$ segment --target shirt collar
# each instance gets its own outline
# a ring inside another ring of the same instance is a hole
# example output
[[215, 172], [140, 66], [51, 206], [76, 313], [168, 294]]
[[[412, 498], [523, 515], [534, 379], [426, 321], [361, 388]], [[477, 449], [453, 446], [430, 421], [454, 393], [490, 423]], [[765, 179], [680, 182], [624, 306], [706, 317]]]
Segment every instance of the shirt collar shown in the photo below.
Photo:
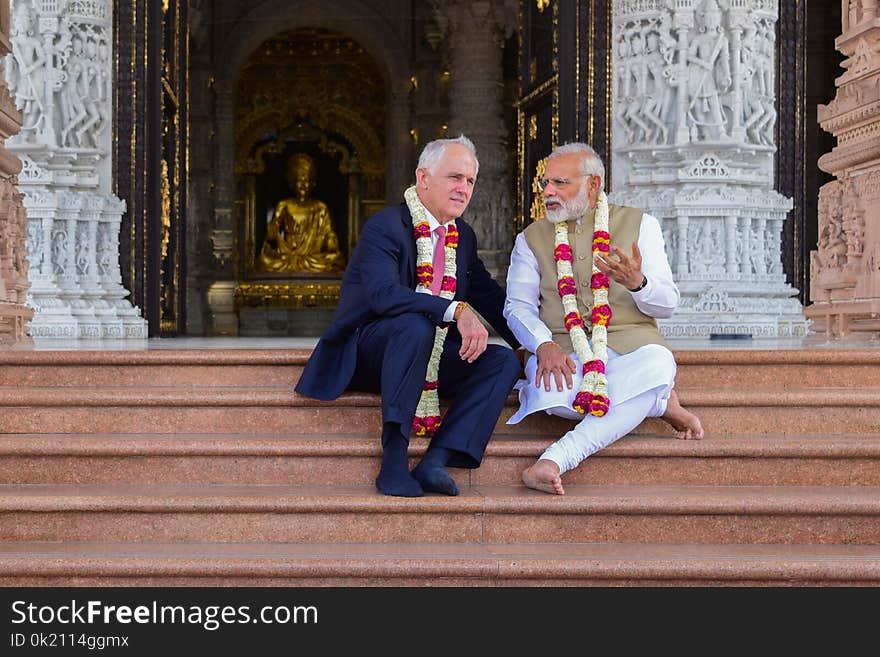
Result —
[[441, 225], [440, 223], [434, 216], [426, 206], [425, 211], [426, 217], [428, 221], [430, 230], [433, 236], [435, 230]]

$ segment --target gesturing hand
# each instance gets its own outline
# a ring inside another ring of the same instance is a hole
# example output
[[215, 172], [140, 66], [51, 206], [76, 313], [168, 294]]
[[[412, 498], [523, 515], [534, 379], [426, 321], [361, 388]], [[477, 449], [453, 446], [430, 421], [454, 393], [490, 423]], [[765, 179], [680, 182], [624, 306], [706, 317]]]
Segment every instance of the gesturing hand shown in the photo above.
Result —
[[632, 246], [632, 257], [628, 256], [618, 246], [613, 246], [611, 250], [617, 259], [612, 258], [609, 254], [603, 255], [597, 254], [595, 258], [596, 267], [602, 272], [607, 274], [611, 279], [631, 290], [639, 287], [645, 278], [641, 270], [642, 259], [638, 245], [634, 242]]
[[542, 380], [546, 391], [551, 391], [551, 377], [555, 379], [558, 392], [563, 390], [562, 383], [564, 379], [568, 388], [571, 389], [573, 384], [572, 374], [577, 370], [574, 361], [552, 340], [539, 345], [536, 352], [537, 358], [537, 366], [535, 384], [536, 388], [540, 388]]
[[456, 321], [458, 330], [462, 338], [462, 346], [459, 353], [462, 360], [472, 363], [485, 351], [488, 341], [488, 331], [477, 316], [469, 307], [465, 307], [458, 319]]

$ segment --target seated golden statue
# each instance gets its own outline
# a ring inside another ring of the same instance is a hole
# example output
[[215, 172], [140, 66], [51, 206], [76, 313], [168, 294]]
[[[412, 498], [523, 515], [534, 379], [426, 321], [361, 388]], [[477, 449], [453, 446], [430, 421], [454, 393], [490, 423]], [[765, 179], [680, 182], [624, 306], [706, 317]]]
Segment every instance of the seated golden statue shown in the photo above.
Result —
[[311, 197], [316, 181], [315, 163], [309, 155], [296, 152], [287, 162], [287, 180], [296, 197], [280, 200], [267, 227], [267, 233], [258, 258], [258, 268], [267, 272], [331, 272], [344, 270], [345, 264], [326, 204]]

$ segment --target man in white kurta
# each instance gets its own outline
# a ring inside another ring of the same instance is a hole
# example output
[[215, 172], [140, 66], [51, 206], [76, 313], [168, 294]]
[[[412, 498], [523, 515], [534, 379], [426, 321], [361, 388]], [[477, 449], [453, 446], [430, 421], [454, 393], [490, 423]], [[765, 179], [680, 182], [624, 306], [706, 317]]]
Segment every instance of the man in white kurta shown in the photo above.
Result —
[[520, 409], [507, 422], [513, 425], [532, 412], [543, 411], [580, 422], [547, 449], [522, 476], [527, 486], [546, 492], [564, 494], [560, 476], [588, 457], [631, 431], [647, 417], [662, 417], [677, 429], [681, 438], [702, 438], [703, 432], [698, 419], [679, 405], [673, 390], [676, 368], [674, 357], [657, 329], [655, 318], [671, 317], [681, 298], [672, 276], [658, 219], [640, 210], [613, 205], [609, 207], [610, 254], [596, 260], [596, 267], [610, 277], [609, 300], [613, 315], [608, 328], [608, 360], [606, 366], [610, 407], [605, 416], [581, 415], [571, 406], [583, 378], [581, 365], [564, 324], [562, 303], [557, 288], [557, 271], [553, 254], [555, 224], [567, 220], [579, 309], [589, 337], [590, 331], [593, 220], [597, 201], [604, 184], [604, 166], [594, 150], [583, 144], [568, 144], [555, 149], [548, 158], [545, 176], [541, 182], [548, 221], [536, 221], [516, 237], [507, 279], [507, 296], [504, 314], [511, 329], [524, 348], [531, 353], [525, 368], [526, 379], [519, 382]]

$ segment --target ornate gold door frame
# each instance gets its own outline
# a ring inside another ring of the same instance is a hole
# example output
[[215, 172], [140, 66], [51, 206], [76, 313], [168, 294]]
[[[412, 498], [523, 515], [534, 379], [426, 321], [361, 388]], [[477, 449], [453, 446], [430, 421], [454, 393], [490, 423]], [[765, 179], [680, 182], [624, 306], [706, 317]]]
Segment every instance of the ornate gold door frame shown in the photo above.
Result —
[[302, 308], [336, 307], [341, 273], [264, 273], [257, 264], [265, 233], [267, 205], [279, 200], [266, 191], [278, 166], [294, 152], [305, 152], [322, 165], [334, 184], [316, 196], [330, 207], [342, 251], [347, 260], [356, 242], [363, 219], [384, 204], [385, 156], [383, 144], [386, 98], [383, 80], [373, 59], [352, 39], [326, 30], [299, 29], [274, 36], [259, 47], [240, 72], [235, 131], [235, 168], [237, 193], [235, 204], [235, 246], [236, 308], [249, 307]]

